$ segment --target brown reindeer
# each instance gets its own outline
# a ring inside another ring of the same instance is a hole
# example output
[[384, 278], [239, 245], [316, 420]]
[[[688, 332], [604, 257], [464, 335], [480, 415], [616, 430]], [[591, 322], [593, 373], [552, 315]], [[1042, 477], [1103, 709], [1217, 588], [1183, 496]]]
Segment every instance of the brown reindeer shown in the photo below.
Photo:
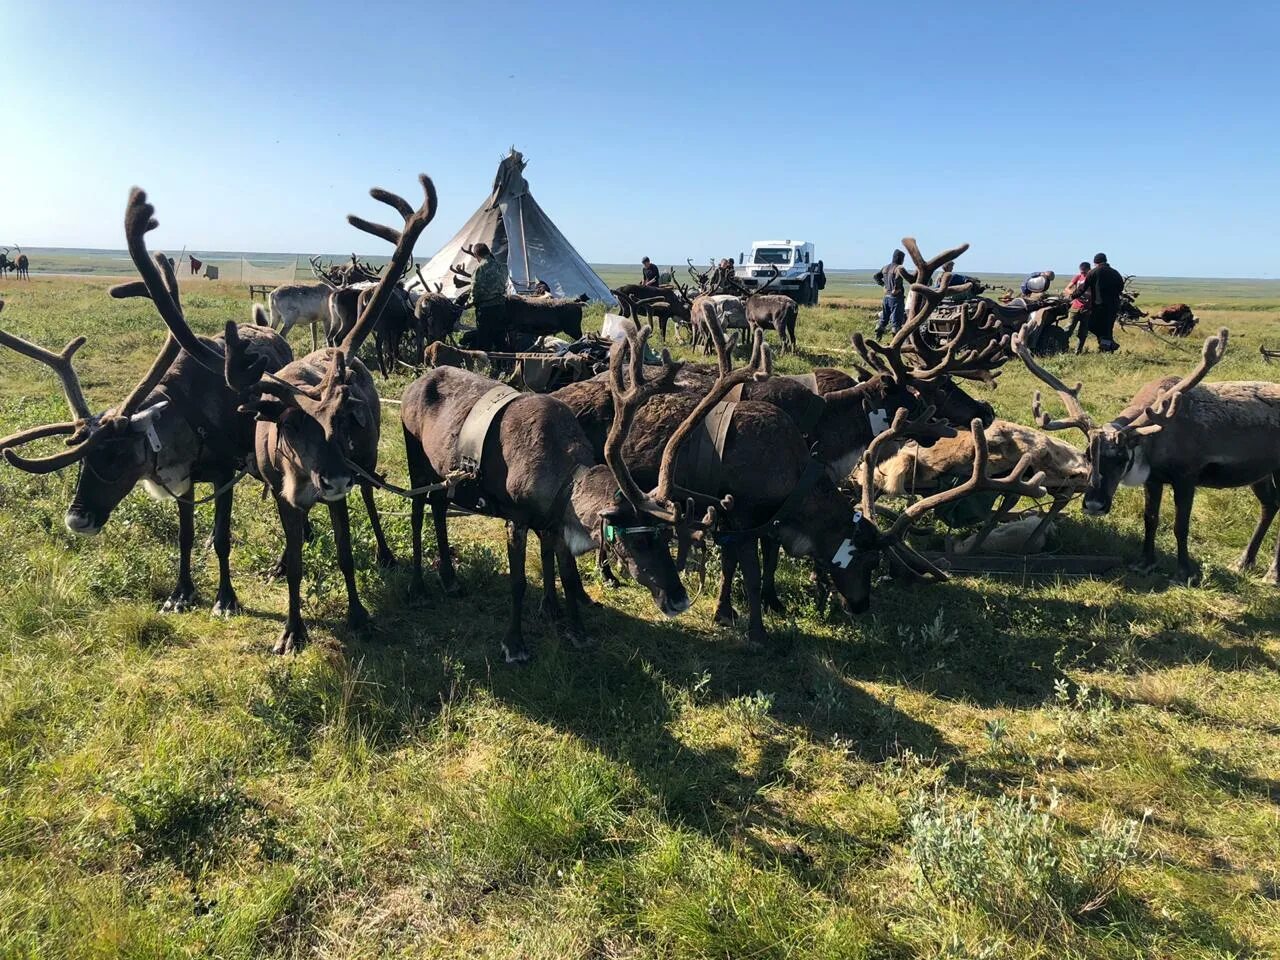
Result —
[[[536, 530], [542, 543], [545, 593], [549, 608], [558, 610], [553, 579], [556, 563], [564, 588], [570, 640], [579, 645], [587, 642], [579, 607], [590, 602], [582, 586], [574, 558], [593, 549], [612, 558], [649, 589], [661, 612], [674, 617], [690, 605], [666, 546], [676, 509], [660, 494], [645, 494], [632, 478], [622, 451], [637, 410], [674, 379], [678, 368], [664, 351], [662, 373], [652, 380], [643, 377], [643, 343], [648, 331], [627, 344], [616, 345], [610, 361], [615, 414], [600, 462], [568, 407], [548, 395], [524, 394], [508, 403], [489, 423], [475, 480], [453, 489], [430, 494], [444, 590], [454, 596], [461, 592], [448, 542], [446, 515], [450, 502], [506, 520], [513, 610], [501, 647], [507, 663], [527, 660], [530, 655], [523, 636], [521, 610], [526, 587], [525, 558], [528, 530]], [[439, 367], [409, 386], [400, 407], [413, 486], [435, 484], [460, 468], [460, 437], [474, 407], [498, 385], [491, 379], [454, 367]], [[426, 497], [415, 498], [412, 513], [415, 585], [422, 591], [422, 527]], [[630, 386], [623, 384], [622, 368], [624, 351], [629, 349]]]
[[[369, 619], [356, 590], [346, 499], [353, 485], [359, 485], [376, 536], [379, 564], [386, 567], [395, 562], [382, 532], [372, 494], [371, 478], [375, 477], [380, 429], [380, 405], [372, 377], [357, 356], [410, 259], [417, 239], [436, 214], [437, 196], [431, 179], [420, 175], [425, 201], [416, 212], [403, 198], [377, 187], [370, 191], [372, 197], [394, 208], [405, 218], [402, 231], [349, 215], [351, 225], [395, 244], [391, 261], [352, 327], [336, 346], [318, 350], [259, 380], [227, 367], [227, 383], [250, 397], [244, 406], [257, 417], [255, 452], [258, 473], [273, 491], [286, 539], [286, 575], [289, 591], [289, 616], [273, 651], [283, 654], [298, 649], [308, 638], [301, 612], [302, 545], [307, 512], [318, 502], [325, 501], [334, 527], [338, 558], [348, 596], [348, 624], [355, 629]], [[233, 356], [238, 345], [228, 329], [228, 356]]]
[[610, 291], [619, 301], [621, 315], [640, 324], [642, 314], [651, 327], [656, 318], [661, 339], [665, 342], [667, 335], [667, 325], [670, 320], [688, 327], [691, 323], [691, 310], [692, 298], [686, 286], [675, 283], [670, 287], [652, 287], [641, 284], [626, 284]]
[[[61, 380], [73, 420], [31, 429], [0, 440], [0, 449], [9, 463], [30, 473], [45, 474], [79, 464], [81, 470], [64, 520], [68, 531], [82, 535], [98, 534], [122, 499], [141, 481], [152, 496], [175, 500], [179, 521], [179, 564], [177, 584], [161, 609], [178, 612], [193, 607], [197, 596], [191, 573], [191, 556], [194, 539], [193, 485], [207, 482], [215, 487], [214, 544], [220, 579], [212, 612], [226, 616], [239, 611], [230, 575], [231, 516], [234, 480], [253, 447], [253, 418], [237, 412], [238, 400], [222, 380], [226, 349], [222, 338], [191, 338], [217, 365], [215, 375], [170, 336], [151, 368], [120, 405], [99, 414], [92, 413], [72, 366], [72, 356], [86, 341], [79, 336], [57, 355], [11, 335], [0, 333], [0, 343], [53, 369]], [[111, 288], [112, 297], [149, 296], [167, 322], [182, 315], [177, 284], [167, 260], [159, 255], [151, 262], [142, 239], [145, 222], [126, 214], [126, 234], [130, 253], [144, 280]], [[244, 360], [258, 370], [277, 370], [293, 358], [287, 344], [267, 327], [259, 312], [256, 323], [237, 327]], [[40, 437], [69, 435], [70, 450], [32, 459], [18, 454], [16, 448]]]
[[[1146, 574], [1156, 569], [1155, 540], [1164, 485], [1172, 486], [1176, 512], [1174, 528], [1177, 545], [1176, 581], [1195, 585], [1201, 574], [1187, 551], [1190, 519], [1196, 487], [1227, 488], [1249, 485], [1262, 506], [1258, 524], [1236, 567], [1250, 568], [1280, 504], [1280, 384], [1252, 381], [1201, 383], [1208, 371], [1222, 359], [1229, 338], [1226, 328], [1205, 341], [1200, 363], [1183, 378], [1170, 376], [1145, 384], [1124, 409], [1103, 426], [1097, 426], [1078, 400], [1083, 384], [1069, 388], [1036, 362], [1029, 347], [1032, 331], [1024, 327], [1014, 339], [1014, 348], [1029, 370], [1058, 393], [1069, 414], [1064, 420], [1053, 420], [1042, 411], [1038, 391], [1032, 412], [1046, 430], [1079, 429], [1087, 438], [1086, 454], [1090, 473], [1083, 504], [1086, 514], [1099, 515], [1109, 512], [1118, 485], [1145, 487], [1143, 554], [1135, 569]], [[1280, 584], [1280, 544], [1265, 578], [1268, 583]]]
[[18, 256], [11, 262], [14, 268], [18, 279], [30, 279], [29, 274], [29, 260], [26, 254], [22, 252], [20, 246], [18, 249]]

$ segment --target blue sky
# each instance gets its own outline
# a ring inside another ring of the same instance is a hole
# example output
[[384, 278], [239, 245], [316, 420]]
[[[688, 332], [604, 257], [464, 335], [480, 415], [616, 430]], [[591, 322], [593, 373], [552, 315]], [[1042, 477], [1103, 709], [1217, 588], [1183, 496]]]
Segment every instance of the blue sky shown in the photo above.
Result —
[[1068, 270], [1101, 248], [1126, 273], [1207, 276], [1280, 276], [1280, 121], [1276, 5], [1257, 3], [884, 4], [753, 2], [681, 5], [582, 3], [154, 3], [7, 0], [0, 46], [7, 95], [0, 119], [5, 174], [0, 196], [0, 244], [120, 247], [123, 204], [132, 183], [146, 187], [160, 210], [156, 247], [381, 253], [376, 242], [345, 225], [346, 212], [382, 212], [364, 193], [374, 183], [412, 196], [417, 171], [431, 173], [440, 191], [440, 213], [418, 247], [421, 256], [445, 241], [485, 197], [499, 158], [513, 142], [527, 155], [533, 194], [588, 260], [608, 262], [734, 255], [754, 238], [804, 237], [832, 267], [879, 266], [903, 234], [916, 234], [927, 250], [969, 240], [964, 266], [976, 270]]

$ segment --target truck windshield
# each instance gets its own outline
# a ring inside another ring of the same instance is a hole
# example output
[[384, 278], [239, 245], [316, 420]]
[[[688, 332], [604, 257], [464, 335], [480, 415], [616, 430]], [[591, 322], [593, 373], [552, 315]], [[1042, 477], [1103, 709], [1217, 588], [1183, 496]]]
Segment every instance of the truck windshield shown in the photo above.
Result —
[[754, 264], [788, 264], [791, 260], [791, 248], [757, 248], [754, 252]]

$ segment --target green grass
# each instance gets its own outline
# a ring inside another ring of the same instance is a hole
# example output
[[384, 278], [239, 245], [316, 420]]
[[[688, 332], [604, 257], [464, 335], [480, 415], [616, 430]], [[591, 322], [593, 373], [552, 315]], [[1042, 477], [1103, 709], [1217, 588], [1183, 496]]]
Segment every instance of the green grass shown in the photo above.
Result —
[[[1256, 517], [1249, 491], [1206, 491], [1197, 498], [1191, 540], [1207, 574], [1202, 589], [1174, 588], [1158, 576], [1031, 584], [969, 578], [931, 587], [879, 586], [870, 616], [819, 618], [806, 596], [807, 570], [784, 562], [782, 584], [792, 612], [767, 624], [791, 643], [785, 655], [746, 652], [738, 634], [713, 626], [710, 587], [683, 618], [666, 622], [635, 587], [606, 592], [585, 559], [588, 590], [605, 604], [588, 619], [599, 644], [581, 652], [562, 642], [530, 596], [526, 618], [537, 661], [522, 670], [504, 666], [496, 649], [508, 603], [500, 524], [479, 518], [453, 522], [468, 596], [409, 607], [404, 572], [378, 573], [363, 511], [353, 508], [360, 586], [375, 623], [364, 635], [348, 635], [328, 522], [316, 513], [317, 541], [307, 548], [304, 595], [314, 643], [297, 658], [269, 655], [285, 604], [284, 587], [261, 580], [280, 549], [274, 513], [246, 482], [236, 501], [233, 573], [246, 614], [230, 622], [153, 612], [174, 582], [175, 511], [135, 492], [97, 540], [74, 539], [61, 525], [74, 476], [33, 477], [4, 467], [0, 486], [0, 956], [299, 956], [706, 957], [1263, 957], [1280, 953], [1280, 639], [1280, 593], [1229, 569]], [[162, 342], [160, 323], [143, 301], [108, 301], [101, 278], [4, 283], [4, 327], [55, 347], [83, 332], [82, 381], [101, 408], [121, 398]], [[1256, 345], [1274, 334], [1280, 297], [1228, 284], [1173, 283], [1151, 301], [1191, 300], [1207, 333], [1227, 324], [1233, 343], [1215, 378], [1270, 378]], [[1144, 380], [1194, 363], [1196, 345], [1126, 333], [1123, 354], [1052, 360], [1064, 380], [1083, 379], [1090, 411], [1112, 413]], [[800, 315], [801, 354], [779, 360], [785, 372], [848, 359], [848, 333], [870, 327], [875, 291], [859, 289]], [[0, 356], [0, 434], [63, 414], [48, 372], [8, 354]], [[1129, 490], [1101, 521], [1070, 512], [1056, 542], [1065, 551], [1135, 554], [1141, 533], [1141, 497]], [[185, 298], [192, 324], [209, 333], [248, 311], [242, 286], [201, 281]], [[987, 396], [1004, 416], [1026, 420], [1033, 381], [1013, 366]], [[407, 476], [394, 407], [385, 408], [382, 468], [402, 484]], [[196, 579], [210, 604], [217, 574], [205, 542], [212, 508], [199, 507]], [[382, 498], [390, 539], [402, 558], [409, 551], [406, 505]], [[1167, 572], [1172, 538], [1166, 523], [1159, 542]], [[1142, 824], [1134, 849], [1126, 848], [1128, 822]]]

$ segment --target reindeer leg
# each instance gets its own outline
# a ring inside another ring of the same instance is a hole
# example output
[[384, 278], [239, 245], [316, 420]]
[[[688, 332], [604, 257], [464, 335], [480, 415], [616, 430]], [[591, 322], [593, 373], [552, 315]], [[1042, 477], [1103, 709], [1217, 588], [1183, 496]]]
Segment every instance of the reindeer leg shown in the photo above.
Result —
[[1156, 568], [1155, 541], [1159, 523], [1163, 486], [1160, 482], [1148, 480], [1144, 486], [1145, 497], [1144, 518], [1144, 542], [1141, 560], [1129, 567], [1135, 572], [1150, 575]]
[[763, 623], [760, 588], [761, 580], [759, 557], [759, 544], [754, 537], [743, 544], [739, 554], [739, 561], [742, 571], [749, 612], [748, 617], [747, 642], [752, 647], [763, 647], [768, 639]]
[[718, 603], [714, 618], [715, 623], [725, 626], [731, 626], [737, 621], [737, 614], [732, 605], [732, 588], [734, 577], [738, 564], [738, 558], [739, 546], [734, 543], [726, 543], [721, 545], [721, 585]]
[[462, 585], [457, 578], [453, 562], [453, 556], [448, 542], [447, 523], [447, 514], [448, 500], [444, 494], [431, 494], [431, 501], [439, 558], [439, 573], [443, 588], [448, 597], [461, 597], [464, 591]]
[[338, 561], [345, 583], [348, 601], [348, 612], [347, 623], [350, 628], [357, 629], [368, 623], [369, 615], [361, 602], [357, 591], [354, 562], [351, 543], [349, 513], [346, 499], [328, 502], [328, 507], [334, 531]]
[[396, 562], [395, 556], [389, 547], [386, 540], [373, 494], [372, 486], [368, 484], [360, 484], [362, 497], [375, 539], [377, 550], [376, 556], [378, 566], [383, 569], [389, 569], [395, 566]]
[[[536, 534], [539, 542], [543, 592], [542, 606], [544, 614], [553, 620], [559, 620], [562, 614], [556, 590], [555, 566], [556, 562], [556, 537], [548, 532], [539, 530]], [[566, 601], [569, 602], [567, 585], [565, 586]]]
[[579, 574], [576, 558], [561, 537], [554, 547], [559, 564], [561, 580], [564, 587], [567, 612], [567, 636], [575, 648], [581, 649], [593, 643], [582, 622], [581, 605], [595, 606], [584, 590]]
[[1176, 579], [1178, 583], [1193, 586], [1199, 586], [1201, 574], [1198, 567], [1189, 556], [1188, 547], [1189, 526], [1195, 492], [1194, 480], [1182, 479], [1173, 484], [1175, 508], [1175, 536], [1177, 544], [1177, 556]]
[[761, 590], [762, 604], [773, 612], [782, 615], [786, 612], [784, 605], [778, 596], [776, 588], [776, 574], [780, 553], [780, 542], [770, 537], [763, 537], [760, 541], [762, 560], [762, 585]]
[[[1280, 505], [1280, 493], [1277, 489], [1277, 481], [1275, 476], [1271, 476], [1250, 486], [1260, 503], [1260, 516], [1254, 532], [1244, 552], [1239, 559], [1235, 567], [1239, 571], [1244, 571], [1253, 567], [1259, 549]], [[1268, 576], [1274, 575], [1275, 569], [1274, 564]]]
[[194, 540], [194, 508], [190, 500], [176, 500], [179, 519], [179, 564], [178, 581], [172, 593], [164, 602], [161, 608], [162, 612], [184, 612], [192, 607], [196, 598], [196, 592], [191, 573], [191, 557]]
[[234, 487], [229, 487], [215, 497], [213, 542], [219, 568], [219, 584], [216, 598], [212, 611], [214, 616], [229, 617], [239, 613], [239, 604], [231, 580], [229, 561], [231, 545], [231, 524]]
[[273, 649], [274, 654], [284, 654], [299, 651], [308, 640], [308, 632], [301, 614], [300, 586], [302, 575], [302, 551], [305, 514], [277, 497], [276, 503], [286, 541], [284, 555], [285, 569], [289, 598], [289, 610], [285, 626]]
[[519, 663], [528, 661], [531, 657], [522, 635], [522, 607], [527, 584], [526, 577], [526, 556], [528, 528], [509, 521], [507, 525], [507, 547], [511, 586], [511, 620], [501, 645], [506, 663]]
[[[1273, 585], [1280, 585], [1280, 538], [1277, 538], [1276, 551], [1271, 565], [1267, 573], [1264, 577], [1264, 581]], [[1275, 502], [1280, 503], [1280, 473], [1275, 473], [1271, 477], [1273, 495], [1276, 499]]]

